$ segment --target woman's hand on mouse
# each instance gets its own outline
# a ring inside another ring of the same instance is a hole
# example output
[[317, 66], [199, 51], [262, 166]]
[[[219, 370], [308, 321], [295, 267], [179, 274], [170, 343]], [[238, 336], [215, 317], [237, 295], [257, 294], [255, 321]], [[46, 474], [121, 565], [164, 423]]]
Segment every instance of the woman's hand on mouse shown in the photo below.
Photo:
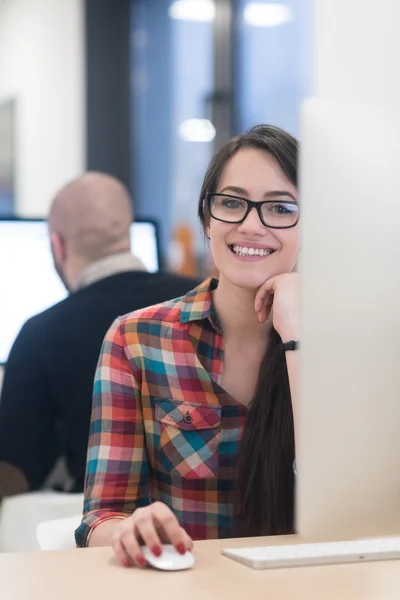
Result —
[[160, 502], [156, 502], [148, 506], [136, 509], [131, 516], [121, 520], [114, 536], [112, 546], [116, 556], [122, 565], [127, 567], [134, 563], [140, 567], [145, 567], [147, 563], [141, 550], [141, 544], [145, 544], [156, 557], [160, 556], [162, 552], [162, 544], [167, 543], [173, 545], [179, 553], [184, 554], [193, 547], [193, 541], [179, 523], [175, 515], [168, 506]]
[[285, 273], [268, 279], [259, 289], [256, 295], [255, 302], [255, 309], [260, 323], [264, 323], [272, 316], [272, 324], [284, 342], [294, 340], [299, 341], [300, 301], [300, 282], [298, 273]]

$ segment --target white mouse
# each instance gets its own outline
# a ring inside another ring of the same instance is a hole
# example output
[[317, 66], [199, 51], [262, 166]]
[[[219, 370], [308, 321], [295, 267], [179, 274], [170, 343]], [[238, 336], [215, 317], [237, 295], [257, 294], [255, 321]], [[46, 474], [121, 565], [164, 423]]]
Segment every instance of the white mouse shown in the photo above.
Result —
[[165, 544], [162, 547], [162, 553], [160, 557], [156, 557], [146, 545], [141, 548], [144, 557], [150, 566], [160, 570], [171, 571], [183, 570], [191, 568], [195, 562], [193, 554], [188, 550], [183, 556], [175, 549], [173, 545]]

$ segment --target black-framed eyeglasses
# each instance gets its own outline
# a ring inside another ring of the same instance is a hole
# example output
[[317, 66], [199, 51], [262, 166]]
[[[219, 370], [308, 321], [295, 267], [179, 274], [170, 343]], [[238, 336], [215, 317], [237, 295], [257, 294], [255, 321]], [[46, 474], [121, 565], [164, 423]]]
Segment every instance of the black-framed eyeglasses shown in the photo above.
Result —
[[229, 194], [207, 192], [205, 200], [211, 217], [219, 221], [238, 224], [244, 222], [251, 210], [256, 209], [261, 222], [266, 227], [277, 229], [287, 229], [296, 226], [299, 220], [299, 206], [297, 202], [278, 199], [256, 202]]

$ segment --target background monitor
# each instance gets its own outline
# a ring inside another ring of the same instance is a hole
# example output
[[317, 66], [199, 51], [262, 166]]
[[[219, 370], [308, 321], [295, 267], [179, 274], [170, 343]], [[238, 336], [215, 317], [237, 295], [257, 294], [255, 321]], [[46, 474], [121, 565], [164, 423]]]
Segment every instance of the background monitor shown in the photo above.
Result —
[[[6, 363], [11, 346], [20, 329], [26, 320], [65, 298], [67, 293], [55, 271], [51, 254], [47, 223], [43, 220], [27, 219], [0, 219], [0, 364]], [[131, 243], [132, 251], [144, 264], [149, 272], [156, 272], [160, 268], [158, 233], [156, 222], [138, 219], [131, 226]]]
[[16, 114], [14, 101], [7, 101], [0, 104], [0, 216], [8, 216], [12, 214], [14, 206], [16, 158], [15, 137]]

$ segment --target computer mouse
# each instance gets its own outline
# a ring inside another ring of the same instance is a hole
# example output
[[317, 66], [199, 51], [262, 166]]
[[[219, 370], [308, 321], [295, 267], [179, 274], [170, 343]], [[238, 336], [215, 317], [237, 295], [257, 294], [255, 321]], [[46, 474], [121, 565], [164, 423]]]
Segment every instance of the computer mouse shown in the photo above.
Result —
[[193, 554], [188, 550], [183, 556], [175, 549], [173, 545], [165, 544], [162, 547], [162, 553], [160, 557], [155, 557], [147, 546], [142, 546], [142, 552], [144, 557], [150, 566], [160, 570], [171, 571], [175, 571], [189, 569], [194, 565], [195, 561]]

